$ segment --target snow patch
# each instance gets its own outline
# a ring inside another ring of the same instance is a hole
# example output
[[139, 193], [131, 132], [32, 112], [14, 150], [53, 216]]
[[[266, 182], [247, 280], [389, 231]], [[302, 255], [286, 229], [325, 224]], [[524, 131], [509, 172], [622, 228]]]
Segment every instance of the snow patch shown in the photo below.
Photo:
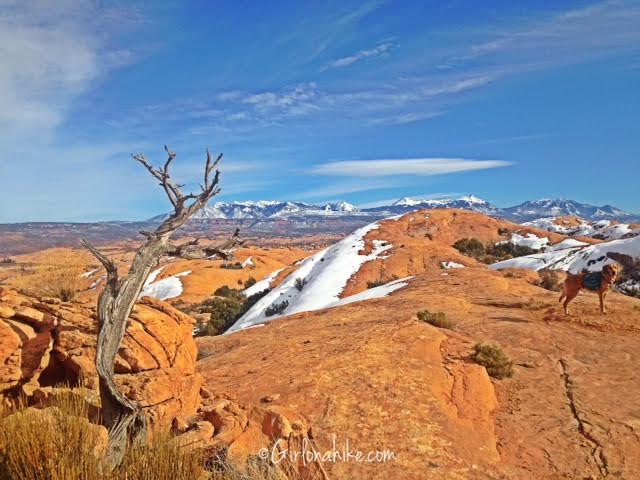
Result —
[[612, 253], [624, 254], [636, 259], [640, 258], [640, 236], [611, 241], [594, 245], [589, 245], [569, 239], [564, 241], [545, 252], [511, 259], [499, 262], [489, 266], [497, 271], [506, 268], [522, 268], [536, 270], [545, 269], [562, 270], [574, 273], [578, 273], [584, 270], [593, 271], [600, 271], [603, 266], [614, 262], [607, 254]]
[[[357, 272], [364, 263], [376, 259], [384, 252], [392, 248], [392, 244], [380, 240], [372, 242], [373, 248], [371, 253], [363, 256], [359, 253], [365, 246], [364, 238], [368, 232], [379, 228], [379, 224], [375, 222], [357, 230], [337, 243], [303, 260], [297, 269], [285, 278], [282, 283], [262, 298], [231, 327], [227, 332], [234, 332], [255, 324], [269, 321], [284, 315], [289, 315], [304, 311], [311, 311], [329, 307], [340, 301], [339, 297], [350, 278]], [[288, 305], [282, 314], [267, 317], [264, 312], [271, 304], [288, 301]], [[299, 291], [296, 287], [296, 279], [301, 279], [306, 282], [303, 288]]]
[[335, 303], [328, 305], [328, 307], [340, 306], [360, 301], [385, 297], [391, 293], [407, 285], [412, 276], [410, 276], [390, 282], [386, 284], [372, 288], [356, 294], [341, 299]]
[[88, 278], [92, 276], [92, 275], [100, 270], [100, 268], [96, 268], [89, 271], [85, 272], [80, 275], [82, 279], [83, 278]]
[[545, 237], [541, 238], [534, 234], [528, 233], [524, 236], [517, 233], [512, 233], [511, 239], [503, 241], [498, 243], [500, 244], [511, 243], [518, 246], [528, 247], [534, 250], [541, 250], [546, 247], [549, 243], [549, 239]]
[[440, 267], [443, 269], [456, 269], [465, 268], [465, 266], [459, 263], [451, 261], [443, 261], [441, 262], [440, 263]]
[[271, 273], [268, 276], [249, 287], [242, 292], [247, 298], [255, 294], [260, 293], [268, 289], [269, 289], [271, 283], [284, 268], [284, 267]]
[[[149, 296], [160, 300], [164, 300], [177, 297], [181, 295], [183, 291], [183, 286], [180, 278], [191, 274], [191, 271], [187, 271], [175, 274], [161, 280], [153, 282], [160, 272], [156, 271], [151, 283], [148, 279], [140, 294], [140, 297]], [[159, 270], [165, 267], [161, 267]], [[151, 279], [151, 273], [149, 277]]]
[[255, 265], [252, 260], [252, 258], [251, 256], [249, 257], [241, 263], [242, 268], [245, 268], [249, 266], [255, 266]]

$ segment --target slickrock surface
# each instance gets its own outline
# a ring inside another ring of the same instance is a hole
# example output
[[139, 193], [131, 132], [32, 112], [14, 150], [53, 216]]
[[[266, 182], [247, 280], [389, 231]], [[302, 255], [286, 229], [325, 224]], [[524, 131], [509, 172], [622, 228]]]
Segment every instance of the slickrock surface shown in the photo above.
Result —
[[[572, 315], [566, 318], [557, 302], [559, 294], [532, 285], [538, 274], [519, 270], [493, 272], [449, 247], [458, 238], [470, 236], [496, 241], [504, 223], [476, 215], [453, 218], [452, 212], [428, 212], [435, 226], [422, 216], [420, 227], [407, 217], [369, 233], [372, 239], [397, 235], [389, 258], [367, 263], [350, 281], [353, 294], [382, 269], [398, 276], [415, 275], [408, 285], [387, 297], [277, 319], [262, 326], [227, 335], [197, 339], [200, 353], [198, 368], [211, 395], [229, 395], [247, 407], [264, 405], [264, 400], [302, 415], [312, 430], [316, 448], [322, 453], [332, 449], [334, 438], [339, 449], [348, 441], [351, 449], [366, 452], [386, 449], [394, 452], [395, 460], [382, 463], [343, 461], [323, 463], [331, 478], [404, 479], [511, 479], [640, 478], [640, 355], [640, 300], [613, 293], [608, 296], [609, 315], [599, 315], [597, 296], [583, 293], [574, 301]], [[488, 377], [485, 370], [469, 360], [473, 345], [480, 341], [498, 342], [514, 363], [514, 377], [498, 381]], [[442, 311], [453, 323], [453, 329], [439, 329], [416, 319], [417, 310]], [[461, 269], [442, 270], [440, 261], [455, 261], [467, 266]]]

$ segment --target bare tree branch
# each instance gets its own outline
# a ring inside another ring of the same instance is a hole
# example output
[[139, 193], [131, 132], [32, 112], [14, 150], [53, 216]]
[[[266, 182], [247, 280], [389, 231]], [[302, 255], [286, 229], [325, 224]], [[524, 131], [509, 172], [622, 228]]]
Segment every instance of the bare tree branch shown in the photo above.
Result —
[[204, 173], [204, 184], [199, 194], [190, 193], [185, 196], [181, 190], [182, 186], [174, 183], [170, 175], [170, 167], [176, 155], [165, 146], [167, 157], [163, 167], [154, 168], [141, 153], [132, 155], [133, 159], [142, 164], [163, 188], [174, 210], [153, 232], [145, 231], [140, 232], [146, 239], [142, 246], [138, 249], [127, 274], [119, 279], [116, 264], [86, 240], [81, 243], [98, 259], [107, 271], [107, 283], [98, 300], [98, 337], [96, 353], [96, 367], [99, 379], [103, 424], [109, 430], [109, 446], [107, 452], [107, 462], [112, 469], [120, 464], [129, 443], [144, 441], [146, 433], [146, 421], [140, 405], [121, 394], [114, 380], [114, 361], [124, 336], [128, 318], [150, 272], [162, 256], [170, 254], [185, 258], [207, 258], [214, 254], [227, 258], [236, 246], [243, 244], [237, 229], [233, 237], [220, 245], [198, 246], [198, 239], [176, 247], [170, 243], [170, 236], [220, 191], [219, 185], [220, 173], [217, 168], [223, 155], [221, 153], [214, 162], [208, 149]]

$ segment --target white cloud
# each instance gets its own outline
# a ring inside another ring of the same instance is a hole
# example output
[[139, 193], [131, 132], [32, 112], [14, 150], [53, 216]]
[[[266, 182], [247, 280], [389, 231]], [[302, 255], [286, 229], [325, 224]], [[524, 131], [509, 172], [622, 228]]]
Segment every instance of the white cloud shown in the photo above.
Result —
[[104, 37], [109, 21], [120, 23], [121, 19], [117, 14], [98, 9], [91, 2], [80, 0], [71, 0], [64, 2], [51, 2], [29, 1], [3, 2], [0, 6], [0, 96], [0, 136], [5, 141], [37, 133], [40, 138], [48, 134], [62, 122], [71, 101], [86, 91], [95, 80], [108, 69], [120, 66], [131, 61], [134, 55], [128, 50], [106, 51], [103, 47]]
[[381, 43], [374, 47], [369, 49], [361, 50], [356, 53], [355, 54], [337, 59], [332, 62], [326, 67], [323, 69], [345, 67], [364, 59], [372, 57], [377, 57], [389, 51], [394, 45], [391, 41], [387, 41]]
[[580, 9], [572, 10], [552, 15], [543, 20], [534, 21], [525, 26], [509, 29], [505, 29], [497, 34], [493, 33], [494, 38], [471, 45], [469, 54], [462, 57], [462, 60], [472, 59], [476, 61], [481, 58], [499, 59], [506, 65], [528, 65], [532, 68], [547, 68], [554, 65], [577, 63], [624, 51], [638, 50], [640, 46], [640, 4], [635, 1], [605, 1]]
[[513, 163], [499, 160], [478, 160], [455, 158], [416, 158], [412, 159], [392, 159], [370, 160], [340, 161], [326, 163], [314, 166], [310, 171], [315, 174], [338, 176], [371, 177], [380, 177], [404, 175], [432, 176], [437, 175], [489, 169], [509, 166]]

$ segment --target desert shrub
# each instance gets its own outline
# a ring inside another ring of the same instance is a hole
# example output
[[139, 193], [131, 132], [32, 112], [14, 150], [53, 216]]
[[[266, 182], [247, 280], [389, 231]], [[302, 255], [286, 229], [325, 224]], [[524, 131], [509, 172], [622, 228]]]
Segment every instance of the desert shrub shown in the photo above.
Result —
[[222, 334], [230, 327], [259, 300], [271, 291], [268, 289], [264, 291], [245, 297], [240, 290], [234, 289], [224, 286], [217, 289], [214, 293], [215, 296], [187, 309], [188, 313], [206, 313], [210, 314], [209, 319], [206, 323], [199, 325], [195, 333], [196, 336], [213, 336]]
[[518, 257], [532, 254], [536, 251], [526, 246], [517, 245], [510, 242], [500, 242], [493, 244], [484, 245], [479, 239], [473, 238], [464, 238], [455, 242], [453, 246], [460, 252], [465, 255], [470, 256], [482, 262], [487, 264]]
[[537, 252], [535, 250], [526, 246], [519, 245], [509, 242], [500, 242], [495, 244], [490, 244], [485, 248], [486, 254], [492, 258], [492, 263], [512, 258], [529, 255]]
[[504, 352], [500, 346], [487, 343], [477, 343], [473, 348], [471, 359], [475, 362], [485, 367], [489, 375], [495, 378], [501, 379], [513, 376], [513, 363]]
[[220, 297], [238, 299], [244, 299], [244, 297], [241, 290], [237, 289], [233, 289], [226, 285], [224, 285], [215, 290], [214, 295]]
[[378, 280], [368, 281], [367, 282], [367, 288], [369, 289], [384, 285], [387, 283], [385, 280], [381, 279], [376, 279]]
[[560, 281], [559, 276], [557, 272], [552, 270], [545, 269], [538, 271], [539, 279], [536, 283], [536, 285], [548, 290], [553, 291], [560, 291]]
[[367, 288], [369, 289], [381, 286], [393, 281], [398, 280], [399, 277], [397, 275], [393, 275], [389, 278], [380, 278], [376, 280], [370, 281], [367, 282]]
[[235, 298], [215, 297], [206, 301], [205, 313], [210, 313], [210, 317], [206, 329], [209, 334], [220, 334], [227, 330], [243, 313], [243, 302]]
[[5, 257], [0, 260], [0, 264], [11, 264], [16, 263], [14, 262], [16, 261], [9, 257]]
[[498, 228], [498, 234], [501, 236], [503, 236], [509, 233], [510, 230], [508, 228], [500, 227], [502, 228]]
[[300, 292], [301, 292], [307, 283], [307, 280], [302, 278], [296, 278], [294, 285], [296, 289]]
[[453, 322], [447, 318], [445, 312], [435, 312], [433, 313], [426, 310], [416, 312], [419, 320], [423, 321], [439, 328], [445, 328], [449, 329], [453, 327]]
[[455, 242], [452, 246], [456, 249], [461, 253], [475, 258], [479, 257], [485, 253], [485, 249], [483, 243], [479, 240], [475, 238], [464, 238]]
[[265, 316], [269, 317], [283, 313], [289, 305], [289, 301], [285, 300], [281, 302], [275, 302], [265, 309]]
[[243, 313], [247, 311], [256, 303], [262, 298], [268, 294], [271, 290], [270, 289], [266, 289], [266, 290], [251, 295], [245, 299], [243, 307]]
[[232, 263], [226, 262], [221, 265], [221, 268], [226, 269], [243, 269], [243, 267], [241, 263], [239, 262], [234, 262]]
[[250, 277], [246, 280], [245, 280], [243, 284], [245, 290], [249, 288], [257, 283], [256, 279], [254, 277]]

